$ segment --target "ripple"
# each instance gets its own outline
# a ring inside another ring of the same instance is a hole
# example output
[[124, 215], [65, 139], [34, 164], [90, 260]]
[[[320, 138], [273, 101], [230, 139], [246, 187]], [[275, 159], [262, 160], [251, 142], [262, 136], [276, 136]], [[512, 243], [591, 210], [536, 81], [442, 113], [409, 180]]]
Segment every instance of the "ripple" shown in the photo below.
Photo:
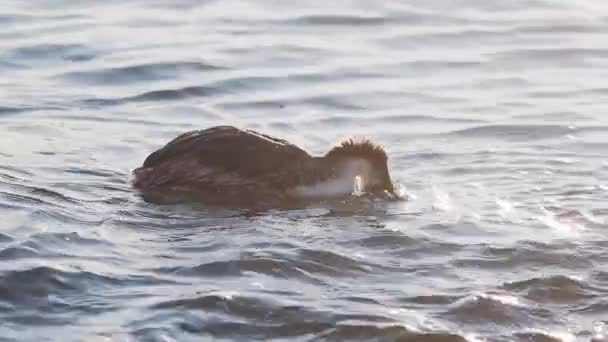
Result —
[[387, 325], [381, 326], [357, 324], [339, 324], [329, 332], [320, 335], [319, 338], [331, 341], [360, 341], [375, 340], [379, 338], [382, 340], [391, 340], [405, 342], [415, 341], [428, 342], [434, 341], [441, 342], [467, 342], [466, 338], [459, 335], [447, 333], [425, 333], [413, 332], [402, 326], [396, 325]]
[[60, 108], [58, 107], [12, 107], [0, 106], [0, 116], [7, 116], [13, 114], [17, 114], [38, 111], [43, 111], [60, 110]]
[[[328, 126], [341, 128], [350, 127], [359, 127], [363, 124], [367, 124], [371, 125], [380, 123], [393, 124], [426, 123], [432, 124], [435, 123], [477, 123], [484, 122], [480, 120], [461, 118], [456, 118], [442, 117], [427, 115], [377, 115], [373, 117], [345, 116], [334, 115], [326, 118], [322, 118], [309, 122], [301, 123], [304, 125], [314, 127], [328, 127]], [[336, 106], [336, 102], [332, 105]]]
[[[127, 286], [167, 285], [176, 283], [143, 275], [134, 275], [116, 277], [104, 275], [86, 271], [73, 271], [61, 270], [52, 267], [40, 266], [27, 269], [0, 272], [0, 304], [7, 305], [14, 308], [20, 308], [22, 315], [13, 317], [16, 321], [25, 318], [43, 321], [54, 314], [59, 314], [73, 312], [96, 315], [105, 312], [118, 310], [119, 305], [114, 296], [120, 297], [120, 291], [112, 291]], [[60, 317], [61, 324], [66, 324], [66, 319], [70, 320], [69, 316]]]
[[297, 305], [281, 305], [270, 300], [259, 298], [227, 293], [223, 294], [211, 294], [200, 296], [193, 298], [167, 301], [159, 303], [154, 306], [155, 309], [193, 309], [208, 312], [224, 312], [241, 317], [262, 321], [266, 324], [273, 323], [311, 321], [332, 321], [333, 319], [329, 313], [323, 312]]
[[224, 93], [224, 91], [214, 88], [203, 86], [190, 86], [177, 89], [170, 89], [150, 91], [134, 96], [119, 98], [96, 98], [83, 100], [82, 103], [88, 106], [99, 107], [112, 106], [119, 105], [131, 102], [169, 101], [174, 101], [196, 97], [208, 97]]
[[39, 60], [52, 60], [54, 59], [65, 60], [73, 62], [80, 62], [89, 61], [97, 57], [97, 52], [93, 49], [85, 45], [77, 44], [38, 44], [30, 46], [17, 48], [8, 52], [13, 58], [21, 61], [26, 60], [34, 61]]
[[14, 240], [10, 235], [2, 233], [0, 233], [0, 243], [4, 243], [13, 241]]
[[179, 74], [189, 74], [193, 72], [202, 72], [207, 71], [222, 70], [223, 68], [214, 65], [194, 62], [182, 62], [180, 63], [155, 63], [129, 66], [90, 71], [69, 72], [62, 75], [62, 77], [75, 82], [88, 84], [111, 85], [125, 84], [135, 82], [151, 81], [176, 78]]
[[514, 119], [521, 120], [536, 120], [561, 122], [566, 121], [580, 122], [585, 121], [593, 121], [593, 117], [584, 114], [573, 112], [551, 112], [553, 113], [533, 114], [525, 114], [517, 115], [513, 116]]
[[332, 15], [314, 15], [302, 16], [288, 20], [290, 25], [298, 25], [341, 26], [373, 26], [384, 25], [395, 21], [395, 19], [387, 17], [377, 16], [347, 15], [339, 15], [336, 14]]
[[164, 273], [174, 273], [185, 276], [218, 277], [232, 277], [241, 276], [248, 272], [252, 272], [288, 279], [298, 279], [313, 283], [318, 283], [322, 282], [319, 276], [336, 277], [352, 276], [369, 272], [371, 268], [378, 265], [363, 264], [350, 258], [327, 251], [311, 250], [300, 250], [296, 256], [273, 254], [267, 256], [249, 255], [244, 255], [239, 259], [210, 262], [191, 267], [159, 268], [154, 271]]
[[452, 304], [463, 298], [461, 296], [439, 295], [420, 295], [418, 296], [408, 297], [400, 299], [401, 302], [408, 303], [424, 305], [447, 305]]
[[558, 250], [542, 243], [529, 243], [520, 245], [516, 248], [509, 247], [503, 248], [488, 246], [481, 250], [481, 254], [475, 257], [461, 258], [454, 261], [454, 264], [459, 267], [469, 267], [493, 269], [500, 269], [522, 267], [540, 267], [557, 266], [574, 270], [590, 266], [588, 258], [583, 255], [573, 255], [572, 252], [566, 249]]
[[113, 285], [121, 282], [116, 279], [102, 276], [89, 272], [68, 272], [46, 267], [37, 267], [32, 269], [17, 271], [10, 271], [0, 275], [0, 301], [13, 305], [17, 305], [21, 308], [29, 308], [55, 312], [75, 310], [86, 312], [96, 312], [100, 309], [112, 309], [113, 305], [97, 307], [91, 303], [78, 304], [78, 296], [87, 293], [89, 284], [106, 285]]
[[417, 245], [421, 242], [419, 240], [410, 237], [399, 233], [387, 233], [379, 235], [378, 234], [356, 240], [353, 242], [363, 247], [374, 248], [402, 248], [406, 246], [412, 246]]
[[530, 300], [541, 303], [577, 303], [597, 297], [596, 296], [593, 289], [579, 281], [562, 275], [555, 275], [545, 278], [535, 278], [516, 282], [508, 283], [503, 286], [506, 289], [520, 293]]
[[562, 64], [566, 61], [570, 63], [580, 63], [583, 65], [587, 65], [586, 59], [591, 58], [606, 58], [608, 55], [608, 49], [598, 48], [592, 48], [570, 47], [562, 48], [553, 47], [549, 48], [530, 48], [514, 49], [504, 52], [494, 53], [491, 56], [495, 63], [501, 64], [505, 64], [509, 63], [518, 65], [535, 66], [541, 65], [545, 67], [550, 63]]
[[486, 125], [458, 130], [450, 132], [449, 135], [453, 135], [470, 138], [486, 138], [499, 139], [509, 141], [531, 141], [565, 136], [567, 134], [575, 133], [572, 129], [566, 126], [558, 125]]
[[513, 335], [514, 338], [516, 338], [516, 341], [529, 342], [561, 342], [570, 340], [572, 337], [570, 339], [566, 339], [561, 336], [555, 336], [549, 333], [545, 332], [518, 332]]
[[452, 305], [442, 316], [449, 317], [455, 321], [467, 324], [483, 326], [490, 323], [514, 327], [512, 326], [526, 327], [534, 320], [544, 320], [548, 317], [553, 317], [549, 311], [537, 309], [533, 311], [521, 303], [517, 298], [501, 294], [484, 294], [470, 296]]

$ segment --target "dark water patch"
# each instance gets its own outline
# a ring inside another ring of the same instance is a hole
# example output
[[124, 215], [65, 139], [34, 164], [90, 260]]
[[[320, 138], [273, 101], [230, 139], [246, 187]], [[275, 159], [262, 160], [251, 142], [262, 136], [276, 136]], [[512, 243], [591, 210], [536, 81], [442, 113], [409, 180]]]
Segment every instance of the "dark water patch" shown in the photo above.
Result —
[[[590, 300], [586, 302], [578, 303], [578, 305], [572, 307], [570, 310], [572, 312], [583, 315], [598, 315], [602, 316], [608, 314], [608, 300], [604, 298], [600, 297], [593, 300]], [[603, 295], [605, 298], [606, 294]]]
[[416, 161], [416, 160], [421, 161], [441, 160], [453, 157], [458, 157], [458, 155], [456, 154], [433, 152], [417, 151], [419, 152], [413, 152], [401, 157], [403, 160]]
[[[413, 35], [413, 39], [415, 39], [417, 44], [419, 43], [426, 44], [439, 44], [447, 46], [452, 46], [452, 44], [458, 44], [461, 46], [467, 46], [490, 45], [494, 43], [503, 41], [513, 36], [511, 29], [494, 29], [469, 27], [471, 28], [455, 28], [446, 32], [428, 32], [428, 31]], [[478, 70], [482, 65], [482, 61], [472, 62], [474, 67], [472, 70]]]
[[314, 321], [304, 321], [274, 324], [253, 324], [235, 321], [218, 320], [195, 324], [179, 324], [180, 329], [189, 333], [199, 335], [208, 335], [214, 338], [224, 338], [238, 340], [245, 336], [249, 339], [258, 340], [266, 340], [286, 338], [292, 340], [298, 337], [309, 337], [327, 330], [333, 326], [329, 323]]
[[67, 303], [63, 304], [48, 302], [49, 295], [68, 295], [77, 291], [85, 291], [88, 283], [98, 283], [105, 284], [114, 282], [116, 280], [88, 272], [71, 272], [61, 271], [53, 268], [41, 266], [25, 270], [13, 271], [4, 272], [0, 277], [0, 300], [11, 303], [32, 306], [45, 306], [51, 309], [55, 304], [64, 308], [70, 307]]
[[[599, 270], [592, 273], [589, 279], [589, 281], [598, 286], [600, 286], [608, 290], [608, 271], [603, 271]], [[600, 248], [600, 252], [603, 251]]]
[[235, 260], [211, 262], [192, 267], [185, 267], [162, 269], [157, 269], [156, 272], [167, 273], [174, 273], [184, 276], [215, 277], [235, 277], [244, 275], [249, 272], [287, 279], [298, 279], [315, 284], [322, 282], [317, 276], [330, 276], [337, 277], [344, 276], [351, 272], [361, 270], [343, 269], [337, 269], [329, 265], [307, 260], [291, 260], [287, 258], [273, 257], [248, 257]]
[[218, 251], [226, 249], [229, 249], [229, 245], [223, 242], [214, 242], [206, 244], [198, 242], [191, 245], [182, 245], [184, 244], [177, 245], [171, 248], [173, 250], [180, 253], [201, 253]]
[[581, 90], [580, 90], [576, 93], [579, 95], [583, 95], [587, 93], [593, 94], [596, 95], [607, 95], [608, 93], [608, 87], [596, 87], [594, 88], [589, 88]]
[[479, 119], [474, 119], [459, 117], [444, 117], [429, 115], [392, 115], [388, 116], [381, 116], [367, 119], [370, 121], [383, 121], [393, 123], [461, 123], [465, 124], [482, 123], [486, 121]]
[[91, 99], [87, 99], [80, 101], [82, 102], [80, 103], [86, 107], [92, 107], [96, 108], [98, 107], [115, 106], [120, 104], [124, 102], [119, 98], [111, 99], [113, 98], [89, 98]]
[[253, 100], [245, 103], [241, 103], [233, 102], [221, 104], [223, 108], [236, 111], [239, 110], [281, 110], [287, 107], [292, 104], [287, 101], [269, 100]]
[[154, 269], [155, 272], [174, 274], [185, 276], [216, 277], [232, 277], [241, 276], [249, 272], [268, 275], [279, 278], [292, 279], [298, 279], [317, 284], [322, 282], [321, 277], [342, 277], [368, 274], [381, 266], [365, 261], [358, 261], [329, 251], [302, 249], [294, 255], [273, 252], [269, 252], [259, 255], [244, 253], [237, 259], [210, 262], [191, 267], [164, 268]]
[[448, 255], [452, 255], [461, 251], [466, 247], [463, 245], [454, 243], [433, 241], [429, 239], [420, 239], [418, 244], [416, 244], [396, 249], [394, 253], [400, 257], [405, 258], [413, 258], [432, 257], [437, 256], [437, 251], [441, 250], [443, 256]]
[[551, 66], [568, 64], [571, 67], [589, 67], [591, 59], [605, 59], [608, 55], [608, 49], [598, 48], [587, 48], [575, 47], [571, 48], [567, 47], [565, 48], [552, 47], [548, 48], [530, 48], [512, 49], [508, 51], [489, 54], [487, 56], [491, 59], [493, 64], [497, 64], [505, 66], [517, 66], [521, 67], [525, 66], [546, 68]]
[[120, 98], [100, 98], [86, 99], [81, 102], [86, 106], [97, 107], [114, 106], [132, 102], [147, 102], [170, 101], [175, 101], [193, 98], [209, 97], [225, 93], [225, 91], [210, 87], [202, 86], [191, 86], [177, 89], [158, 90], [146, 92], [138, 95]]
[[[225, 231], [231, 231], [235, 232], [242, 228], [247, 228], [242, 222], [237, 222], [240, 216], [240, 212], [225, 210], [211, 211], [204, 207], [190, 206], [159, 207], [149, 206], [148, 210], [129, 207], [127, 210], [121, 210], [117, 213], [120, 217], [120, 219], [111, 218], [110, 222], [120, 227], [131, 228], [137, 231], [153, 231], [166, 232], [169, 224], [171, 227], [172, 231], [192, 231], [192, 229], [204, 230], [206, 234], [213, 234]], [[177, 214], [171, 213], [171, 208], [177, 212], [182, 212], [187, 211], [210, 215], [210, 219], [198, 217], [181, 217]], [[167, 237], [161, 236], [157, 237], [161, 241], [167, 241]]]
[[400, 298], [399, 301], [406, 304], [429, 305], [449, 305], [454, 303], [462, 299], [462, 296], [445, 295], [441, 295], [421, 295], [417, 296]]
[[3, 175], [8, 176], [22, 180], [27, 179], [34, 176], [34, 174], [28, 171], [23, 168], [7, 164], [0, 164], [0, 170], [4, 170]]
[[608, 93], [608, 88], [582, 88], [577, 89], [557, 90], [533, 90], [529, 91], [524, 94], [526, 98], [543, 100], [544, 99], [551, 100], [555, 99], [574, 98], [581, 97], [588, 93], [600, 95], [604, 95]]
[[119, 85], [134, 82], [138, 82], [151, 81], [176, 78], [181, 74], [185, 74], [198, 73], [208, 71], [222, 70], [224, 68], [214, 65], [196, 62], [182, 62], [178, 63], [155, 63], [129, 66], [90, 71], [70, 72], [61, 76], [71, 81], [88, 84], [109, 85]]
[[533, 120], [552, 121], [557, 122], [570, 121], [574, 122], [589, 121], [594, 121], [593, 117], [587, 115], [574, 112], [549, 112], [551, 113], [535, 114], [528, 114], [514, 115], [513, 118], [515, 120]]
[[380, 235], [374, 235], [352, 241], [348, 241], [348, 245], [356, 245], [358, 250], [361, 247], [380, 251], [381, 250], [394, 255], [398, 255], [401, 258], [421, 258], [424, 256], [437, 256], [437, 250], [441, 250], [444, 255], [450, 255], [466, 248], [462, 245], [451, 243], [438, 241], [426, 238], [413, 238], [396, 232], [394, 233], [388, 233]]
[[301, 274], [286, 261], [263, 257], [224, 261], [219, 261], [211, 262], [192, 267], [183, 267], [175, 269], [159, 270], [164, 271], [174, 272], [181, 275], [193, 276], [212, 277], [240, 276], [245, 272], [254, 272], [264, 274], [273, 275], [281, 277], [296, 277]]
[[328, 96], [322, 95], [317, 96], [311, 96], [299, 99], [293, 101], [293, 104], [303, 105], [304, 104], [308, 104], [321, 107], [330, 109], [334, 109], [354, 111], [359, 111], [364, 109], [364, 107], [355, 103], [354, 104], [354, 99], [350, 99], [343, 97]]
[[132, 101], [134, 102], [157, 101], [173, 101], [193, 97], [205, 97], [217, 94], [222, 92], [214, 88], [199, 86], [194, 86], [173, 90], [163, 90], [151, 91], [122, 100], [128, 102]]
[[528, 299], [540, 303], [560, 303], [564, 304], [571, 303], [578, 303], [595, 298], [596, 294], [592, 287], [577, 280], [565, 276], [557, 275], [541, 278], [534, 278], [527, 280], [509, 283], [502, 286], [506, 289], [520, 293]]
[[304, 321], [317, 321], [332, 322], [336, 320], [330, 313], [316, 310], [302, 306], [296, 305], [282, 305], [267, 299], [238, 295], [221, 295], [211, 294], [193, 298], [167, 301], [154, 305], [154, 309], [191, 310], [199, 310], [205, 312], [228, 313], [235, 316], [249, 319], [261, 322], [265, 324]]
[[41, 246], [53, 246], [58, 247], [62, 246], [66, 250], [70, 250], [69, 245], [77, 245], [89, 248], [110, 247], [114, 246], [110, 241], [84, 237], [75, 232], [70, 233], [43, 233], [35, 234], [30, 237], [30, 240], [35, 242]]
[[[119, 303], [109, 300], [112, 295], [112, 289], [118, 289], [125, 286], [169, 285], [176, 283], [166, 280], [134, 274], [118, 278], [85, 271], [63, 271], [52, 267], [40, 266], [27, 269], [7, 271], [0, 273], [0, 302], [24, 309], [34, 309], [46, 313], [76, 311], [88, 313], [98, 313], [107, 309], [112, 311]], [[103, 293], [108, 290], [108, 294]], [[108, 296], [108, 300], [103, 299]]]
[[567, 141], [567, 148], [572, 151], [580, 151], [580, 153], [587, 153], [591, 152], [602, 153], [608, 149], [608, 143], [601, 142], [579, 141]]
[[476, 138], [483, 138], [496, 139], [510, 141], [531, 141], [543, 139], [549, 139], [558, 137], [562, 137], [568, 134], [572, 134], [577, 131], [566, 126], [556, 125], [485, 125], [476, 127], [455, 130], [448, 133], [450, 135], [475, 139]]
[[606, 27], [602, 25], [598, 25], [591, 21], [585, 21], [584, 23], [568, 22], [558, 23], [554, 23], [550, 25], [541, 25], [533, 24], [519, 25], [512, 30], [520, 34], [552, 34], [550, 35], [568, 34], [573, 35], [581, 33], [605, 32], [607, 31]]
[[65, 108], [54, 106], [46, 106], [34, 107], [28, 106], [14, 107], [0, 106], [0, 117], [5, 116], [9, 116], [13, 114], [17, 114], [33, 112], [46, 111], [61, 111]]
[[430, 333], [411, 333], [400, 337], [395, 341], [400, 342], [461, 342], [467, 342], [468, 340], [464, 337], [460, 335], [446, 332], [444, 333], [438, 332], [434, 333], [428, 332]]
[[288, 123], [282, 122], [272, 122], [267, 125], [271, 128], [271, 129], [282, 132], [297, 132], [296, 128], [292, 125]]
[[505, 341], [530, 342], [563, 342], [563, 339], [541, 332], [518, 332], [507, 338], [506, 337]]
[[530, 321], [535, 320], [544, 319], [547, 314], [551, 315], [550, 311], [542, 310], [541, 314], [536, 313], [522, 305], [514, 304], [504, 300], [498, 295], [474, 295], [451, 305], [448, 310], [440, 314], [441, 317], [448, 318], [453, 321], [469, 325], [485, 326], [489, 324], [494, 324], [512, 327], [526, 327]]
[[[463, 61], [459, 60], [445, 60], [441, 59], [439, 60], [420, 60], [408, 61], [407, 63], [403, 63], [398, 66], [400, 68], [406, 68], [417, 74], [420, 73], [425, 74], [434, 74], [441, 71], [446, 72], [463, 71], [474, 70], [482, 65], [482, 62], [474, 60], [467, 60]], [[500, 80], [501, 82], [505, 82], [505, 80]]]
[[[16, 261], [20, 259], [34, 259], [38, 258], [47, 260], [54, 259], [91, 260], [95, 260], [95, 256], [103, 254], [115, 246], [108, 241], [99, 239], [81, 237], [76, 231], [71, 233], [40, 233], [29, 236], [27, 240], [10, 244], [0, 250], [0, 259], [7, 261]], [[110, 257], [106, 259], [110, 262]]]
[[[112, 123], [147, 126], [158, 127], [165, 127], [167, 123], [151, 120], [128, 118], [130, 117], [113, 117], [89, 115], [87, 116], [81, 116], [69, 114], [63, 115], [56, 115], [55, 118], [81, 122], [102, 123]], [[111, 106], [127, 103], [120, 100], [103, 100], [99, 101], [95, 100], [91, 101], [86, 99], [84, 102], [93, 107], [102, 106]], [[192, 129], [192, 125], [187, 123], [173, 125], [175, 128]]]
[[0, 198], [2, 198], [8, 203], [15, 205], [53, 205], [40, 199], [33, 196], [18, 194], [8, 192], [0, 191]]
[[10, 56], [15, 59], [23, 61], [58, 60], [64, 60], [74, 62], [80, 62], [89, 61], [97, 57], [98, 53], [93, 49], [85, 45], [79, 44], [59, 44], [61, 43], [51, 44], [39, 44], [13, 49], [9, 51]]
[[233, 77], [212, 82], [207, 86], [217, 89], [232, 93], [250, 90], [254, 90], [271, 89], [285, 83], [287, 79], [283, 76], [242, 76], [238, 77]]
[[325, 272], [337, 276], [341, 274], [345, 275], [354, 272], [369, 272], [373, 267], [380, 266], [372, 264], [367, 261], [355, 260], [343, 255], [338, 254], [327, 250], [301, 249], [298, 254], [296, 260], [303, 262], [299, 266], [308, 271], [315, 273], [319, 272], [321, 273]]
[[8, 71], [9, 72], [14, 72], [12, 71], [27, 69], [27, 68], [23, 63], [19, 63], [12, 61], [1, 60], [3, 58], [0, 54], [0, 71], [4, 72]]
[[291, 250], [295, 249], [299, 246], [291, 242], [278, 241], [252, 241], [248, 246], [248, 250], [270, 250], [274, 252], [278, 250]]
[[34, 16], [15, 13], [10, 13], [4, 12], [6, 13], [0, 14], [0, 24], [9, 25], [15, 24], [16, 23], [20, 23], [32, 21], [35, 17]]
[[334, 115], [326, 118], [321, 118], [309, 123], [302, 123], [305, 125], [312, 125], [322, 127], [328, 126], [343, 127], [349, 127], [365, 125], [371, 125], [379, 123], [398, 124], [421, 123], [427, 123], [431, 124], [436, 123], [480, 123], [484, 122], [483, 120], [460, 118], [452, 118], [427, 115], [392, 115], [384, 116], [378, 115], [373, 117], [343, 116]]
[[0, 243], [6, 243], [14, 241], [14, 238], [9, 235], [4, 233], [0, 233]]
[[366, 304], [377, 305], [381, 305], [381, 303], [376, 300], [372, 299], [373, 298], [354, 296], [346, 296], [348, 297], [343, 297], [339, 299], [355, 303]]
[[454, 267], [470, 267], [488, 269], [510, 269], [516, 267], [538, 268], [551, 266], [555, 267], [568, 268], [574, 270], [589, 267], [591, 263], [586, 256], [574, 254], [571, 250], [566, 249], [544, 248], [539, 248], [539, 244], [522, 244], [515, 247], [496, 247], [488, 246], [480, 250], [478, 255], [473, 257], [461, 257], [453, 261]]
[[68, 255], [52, 251], [34, 241], [26, 241], [17, 245], [9, 246], [5, 248], [0, 250], [0, 260], [9, 261], [17, 261], [18, 259], [31, 258], [50, 258], [67, 257]]
[[368, 248], [402, 248], [407, 246], [411, 246], [419, 244], [421, 242], [419, 240], [397, 232], [390, 232], [392, 233], [377, 234], [367, 237], [348, 242], [353, 243], [360, 246]]
[[410, 342], [416, 341], [427, 342], [435, 341], [438, 342], [467, 342], [465, 338], [459, 335], [448, 333], [421, 333], [411, 331], [401, 325], [391, 324], [380, 325], [362, 324], [350, 324], [342, 323], [337, 325], [328, 331], [317, 336], [318, 340], [325, 341], [387, 341]]
[[28, 189], [30, 194], [34, 195], [39, 198], [43, 198], [54, 203], [61, 202], [73, 204], [79, 204], [79, 201], [67, 196], [60, 193], [54, 190], [49, 189], [40, 187], [25, 187], [30, 189]]
[[328, 14], [326, 15], [310, 15], [293, 18], [289, 20], [289, 25], [302, 25], [325, 26], [372, 26], [385, 25], [397, 21], [393, 18], [380, 16], [346, 15], [335, 15]]
[[119, 177], [121, 178], [126, 176], [124, 173], [118, 172], [114, 170], [107, 169], [98, 169], [100, 168], [94, 169], [87, 168], [71, 167], [62, 168], [62, 171], [69, 174], [73, 174], [91, 176], [104, 178], [113, 177]]
[[10, 107], [0, 106], [0, 115], [16, 114], [19, 113], [27, 111], [27, 109], [26, 108], [18, 107]]
[[299, 340], [332, 341], [388, 341], [411, 342], [415, 341], [424, 342], [467, 342], [465, 338], [459, 335], [449, 333], [435, 332], [420, 333], [411, 331], [404, 327], [396, 324], [332, 323], [316, 320], [303, 320], [291, 322], [273, 324], [263, 323], [254, 324], [235, 321], [228, 321], [216, 319], [204, 322], [198, 319], [186, 321], [182, 320], [178, 325], [180, 329], [189, 333], [199, 335], [209, 335], [215, 338], [227, 338], [238, 339], [247, 335], [248, 339], [261, 340], [280, 339]]

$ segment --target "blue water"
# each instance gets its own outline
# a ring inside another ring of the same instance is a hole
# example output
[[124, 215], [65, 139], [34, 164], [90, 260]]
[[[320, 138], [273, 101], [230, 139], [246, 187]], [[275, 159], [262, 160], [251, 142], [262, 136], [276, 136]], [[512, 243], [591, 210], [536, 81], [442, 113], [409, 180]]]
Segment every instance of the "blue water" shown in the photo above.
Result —
[[[608, 6], [600, 1], [523, 0], [505, 1], [320, 1], [292, 2], [265, 0], [194, 1], [6, 0], [0, 4], [0, 254], [0, 341], [489, 341], [580, 341], [601, 340], [602, 322], [608, 323], [608, 130]], [[377, 203], [363, 209], [312, 206], [297, 210], [273, 210], [255, 213], [196, 206], [159, 206], [146, 203], [129, 187], [129, 174], [149, 154], [183, 131], [225, 124], [257, 129], [290, 140], [314, 154], [322, 154], [342, 137], [364, 134], [388, 148], [392, 176], [411, 197], [407, 202]]]

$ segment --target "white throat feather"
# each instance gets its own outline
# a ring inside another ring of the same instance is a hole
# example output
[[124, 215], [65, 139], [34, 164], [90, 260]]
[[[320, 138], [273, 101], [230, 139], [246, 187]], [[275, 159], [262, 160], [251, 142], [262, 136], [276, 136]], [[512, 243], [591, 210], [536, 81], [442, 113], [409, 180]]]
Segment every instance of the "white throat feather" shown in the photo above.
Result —
[[369, 181], [369, 177], [371, 172], [371, 165], [367, 161], [357, 158], [348, 161], [343, 165], [334, 177], [319, 183], [308, 185], [301, 185], [294, 188], [292, 192], [296, 197], [309, 198], [322, 198], [344, 196], [354, 194], [360, 195], [365, 188], [365, 184]]

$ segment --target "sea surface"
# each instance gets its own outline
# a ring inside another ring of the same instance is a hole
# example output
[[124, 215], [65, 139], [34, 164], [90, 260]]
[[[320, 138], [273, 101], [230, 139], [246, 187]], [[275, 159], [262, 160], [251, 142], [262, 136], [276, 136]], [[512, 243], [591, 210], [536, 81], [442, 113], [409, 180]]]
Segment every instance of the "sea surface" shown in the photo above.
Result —
[[[608, 324], [608, 2], [597, 0], [413, 0], [409, 1], [149, 0], [2, 0], [0, 12], [0, 341], [419, 341], [426, 342], [535, 341], [601, 341]], [[230, 208], [208, 208], [197, 205], [162, 206], [145, 203], [129, 186], [130, 173], [146, 156], [182, 132], [222, 124], [253, 128], [290, 140], [314, 154], [322, 154], [344, 137], [367, 136], [388, 149], [391, 174], [409, 201], [370, 202], [358, 207], [313, 205], [300, 209], [253, 212]]]

